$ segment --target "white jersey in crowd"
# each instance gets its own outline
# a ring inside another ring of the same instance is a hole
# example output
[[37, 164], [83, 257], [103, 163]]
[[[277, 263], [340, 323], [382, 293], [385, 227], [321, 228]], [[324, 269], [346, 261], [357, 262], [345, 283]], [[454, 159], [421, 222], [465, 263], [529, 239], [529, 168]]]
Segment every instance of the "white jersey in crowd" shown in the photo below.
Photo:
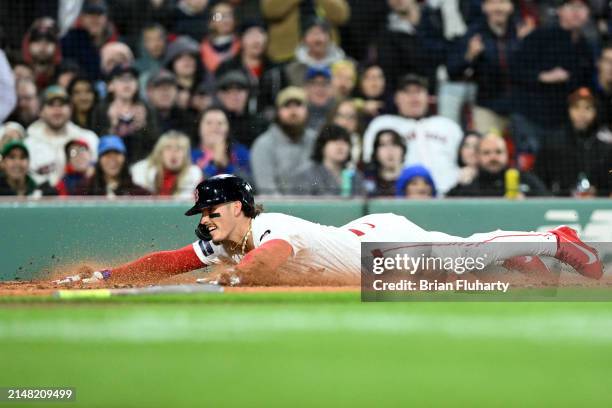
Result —
[[98, 138], [96, 134], [89, 130], [82, 128], [71, 122], [67, 122], [63, 135], [51, 134], [47, 125], [42, 120], [38, 120], [27, 128], [27, 136], [25, 143], [29, 151], [30, 159], [30, 173], [35, 182], [39, 184], [47, 181], [54, 187], [64, 175], [66, 160], [64, 148], [67, 142], [71, 140], [82, 139], [87, 142], [90, 151], [94, 160], [97, 158]]
[[406, 166], [420, 164], [427, 168], [431, 173], [437, 189], [442, 195], [456, 185], [459, 170], [457, 164], [458, 150], [464, 134], [461, 129], [453, 120], [440, 116], [433, 116], [417, 120], [394, 115], [382, 115], [373, 120], [365, 131], [363, 143], [363, 158], [365, 162], [371, 162], [375, 138], [378, 132], [385, 129], [392, 129], [401, 135], [406, 140], [407, 150], [404, 163]]
[[[282, 267], [288, 272], [297, 273], [325, 272], [331, 276], [359, 275], [361, 271], [361, 242], [398, 243], [423, 243], [423, 245], [414, 245], [415, 256], [427, 251], [440, 257], [453, 256], [483, 256], [478, 251], [487, 251], [486, 263], [490, 263], [520, 255], [554, 255], [557, 245], [555, 236], [550, 233], [534, 233], [499, 231], [473, 235], [467, 238], [456, 237], [444, 233], [426, 231], [406, 218], [392, 213], [366, 215], [341, 227], [325, 226], [295, 217], [279, 213], [263, 213], [252, 219], [252, 235], [255, 248], [259, 247], [266, 242], [277, 239], [283, 240], [289, 243], [293, 250], [292, 258]], [[211, 241], [199, 240], [192, 244], [195, 252], [204, 265], [225, 264], [238, 264], [244, 257], [238, 253], [228, 253], [224, 246], [215, 244]], [[452, 242], [491, 242], [513, 242], [514, 245], [479, 246], [475, 245], [457, 246], [442, 245], [438, 247], [432, 246], [433, 242], [447, 243]], [[382, 251], [387, 256], [387, 245], [381, 244]], [[404, 248], [395, 248], [388, 251], [399, 250]], [[523, 245], [516, 244], [524, 241]]]

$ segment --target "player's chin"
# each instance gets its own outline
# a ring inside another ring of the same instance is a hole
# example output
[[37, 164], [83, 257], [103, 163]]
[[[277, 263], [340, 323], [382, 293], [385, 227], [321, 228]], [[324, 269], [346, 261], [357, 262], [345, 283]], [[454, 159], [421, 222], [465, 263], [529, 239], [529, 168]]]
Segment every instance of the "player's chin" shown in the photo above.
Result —
[[218, 245], [219, 244], [223, 241], [224, 237], [220, 230], [217, 228], [216, 228], [209, 232], [212, 238], [212, 241], [213, 243]]

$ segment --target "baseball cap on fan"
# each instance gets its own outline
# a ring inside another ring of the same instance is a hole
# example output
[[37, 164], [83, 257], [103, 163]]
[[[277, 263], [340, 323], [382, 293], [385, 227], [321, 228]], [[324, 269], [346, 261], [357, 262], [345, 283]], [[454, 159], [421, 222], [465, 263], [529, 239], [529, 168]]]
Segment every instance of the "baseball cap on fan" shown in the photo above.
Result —
[[125, 155], [127, 151], [126, 147], [123, 141], [119, 136], [113, 135], [107, 135], [100, 138], [98, 149], [98, 154], [99, 158], [108, 152], [113, 151], [121, 153]]
[[52, 85], [45, 89], [42, 98], [42, 104], [45, 105], [50, 104], [55, 101], [58, 100], [64, 104], [69, 104], [69, 97], [67, 93], [64, 88], [58, 85]]
[[277, 95], [276, 102], [276, 107], [282, 107], [293, 101], [302, 104], [306, 104], [306, 93], [302, 88], [293, 86], [289, 86], [284, 89]]
[[102, 15], [107, 14], [108, 10], [107, 3], [103, 0], [86, 0], [82, 7], [81, 12], [83, 14], [89, 14]]

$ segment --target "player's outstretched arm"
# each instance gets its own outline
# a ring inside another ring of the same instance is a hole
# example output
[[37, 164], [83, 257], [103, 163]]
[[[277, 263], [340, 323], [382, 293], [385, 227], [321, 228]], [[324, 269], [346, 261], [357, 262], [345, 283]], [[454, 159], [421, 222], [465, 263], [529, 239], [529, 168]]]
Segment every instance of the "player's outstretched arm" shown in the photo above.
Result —
[[280, 267], [289, 260], [293, 253], [293, 248], [287, 241], [279, 239], [275, 239], [262, 244], [260, 247], [249, 252], [238, 265], [220, 270], [218, 274], [213, 273], [209, 281], [215, 281], [224, 285], [232, 285], [236, 284], [247, 285], [278, 285], [284, 282], [283, 276], [281, 274]]
[[95, 272], [90, 276], [86, 277], [77, 275], [64, 278], [54, 282], [59, 284], [81, 281], [85, 283], [92, 283], [103, 280], [111, 282], [116, 282], [153, 281], [201, 268], [205, 266], [195, 252], [191, 244], [179, 249], [174, 250], [154, 252], [146, 255], [134, 261], [111, 269]]

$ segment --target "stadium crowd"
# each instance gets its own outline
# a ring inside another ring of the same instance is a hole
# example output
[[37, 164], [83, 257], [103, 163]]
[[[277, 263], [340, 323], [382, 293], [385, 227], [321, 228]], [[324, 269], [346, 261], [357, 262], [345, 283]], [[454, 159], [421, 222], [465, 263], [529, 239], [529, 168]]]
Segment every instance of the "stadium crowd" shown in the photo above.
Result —
[[[291, 0], [22, 0], [0, 3], [0, 195], [38, 196], [45, 195], [148, 195], [190, 197], [199, 180], [221, 173], [234, 173], [252, 182], [258, 194], [283, 195], [393, 196], [413, 198], [504, 196], [512, 188], [517, 196], [611, 197], [612, 178], [612, 3], [602, 0]], [[519, 181], [511, 181], [509, 169], [518, 169]]]

